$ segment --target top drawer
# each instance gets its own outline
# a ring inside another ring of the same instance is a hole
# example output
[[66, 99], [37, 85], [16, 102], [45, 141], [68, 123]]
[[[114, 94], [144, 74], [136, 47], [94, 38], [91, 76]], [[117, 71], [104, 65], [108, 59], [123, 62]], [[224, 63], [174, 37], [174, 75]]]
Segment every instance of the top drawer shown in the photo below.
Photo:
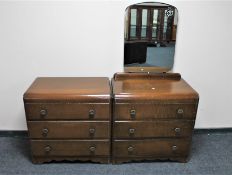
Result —
[[25, 108], [27, 120], [66, 120], [70, 119], [71, 120], [75, 119], [86, 120], [109, 120], [110, 118], [110, 105], [106, 103], [25, 103]]
[[197, 104], [141, 104], [143, 103], [139, 104], [119, 103], [121, 104], [115, 104], [114, 119], [115, 120], [129, 120], [133, 119], [137, 120], [154, 119], [176, 119], [180, 118], [191, 119], [195, 119], [197, 110]]

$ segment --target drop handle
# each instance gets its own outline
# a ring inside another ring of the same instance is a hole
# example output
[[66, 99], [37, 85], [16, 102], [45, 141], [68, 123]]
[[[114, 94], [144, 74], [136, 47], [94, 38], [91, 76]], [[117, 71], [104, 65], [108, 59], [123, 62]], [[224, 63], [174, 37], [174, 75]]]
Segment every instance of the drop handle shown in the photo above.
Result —
[[136, 114], [136, 110], [132, 109], [131, 111], [130, 109], [130, 114], [131, 118], [135, 118]]
[[177, 127], [178, 128], [175, 128], [176, 135], [177, 134], [179, 134], [181, 130], [181, 129]]
[[46, 153], [48, 153], [53, 149], [49, 146], [46, 146], [44, 149]]
[[92, 151], [92, 153], [95, 152], [96, 148], [97, 147], [91, 146], [89, 149], [91, 153]]
[[90, 118], [94, 118], [95, 114], [95, 110], [94, 109], [90, 109], [89, 112], [89, 116]]
[[94, 128], [90, 128], [89, 131], [90, 134], [95, 134], [95, 129]]
[[181, 108], [180, 107], [177, 111], [178, 114], [183, 114], [184, 112], [185, 111]]
[[45, 109], [41, 109], [40, 111], [40, 115], [41, 117], [45, 117], [47, 114], [47, 110]]
[[135, 133], [135, 129], [134, 128], [130, 128], [129, 130], [129, 134], [131, 134], [131, 135]]
[[175, 151], [179, 148], [175, 145], [172, 146], [172, 151]]
[[134, 147], [133, 146], [129, 146], [127, 150], [128, 150], [129, 153], [132, 153], [134, 151]]
[[49, 131], [47, 128], [43, 128], [42, 130], [42, 134], [45, 138], [46, 137]]

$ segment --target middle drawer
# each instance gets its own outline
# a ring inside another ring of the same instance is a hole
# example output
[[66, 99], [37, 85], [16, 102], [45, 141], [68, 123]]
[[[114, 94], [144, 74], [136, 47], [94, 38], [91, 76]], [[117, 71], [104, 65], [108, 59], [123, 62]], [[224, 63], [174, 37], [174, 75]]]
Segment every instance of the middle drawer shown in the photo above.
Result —
[[132, 138], [143, 138], [164, 137], [188, 137], [192, 135], [192, 131], [194, 126], [194, 121], [190, 120], [157, 120], [155, 121], [115, 121], [113, 125], [114, 135], [114, 139], [120, 139], [127, 138], [125, 139]]
[[42, 138], [71, 139], [80, 139], [93, 138], [95, 139], [110, 138], [110, 123], [107, 121], [28, 121], [28, 129], [30, 138], [34, 138], [34, 139], [38, 138]]

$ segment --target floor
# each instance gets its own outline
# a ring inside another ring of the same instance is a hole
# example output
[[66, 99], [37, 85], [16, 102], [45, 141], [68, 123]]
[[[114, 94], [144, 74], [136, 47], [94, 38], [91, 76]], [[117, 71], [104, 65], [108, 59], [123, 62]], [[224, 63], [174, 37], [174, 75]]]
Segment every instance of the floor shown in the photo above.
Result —
[[149, 175], [153, 174], [167, 175], [171, 174], [179, 175], [183, 174], [192, 175], [232, 175], [232, 132], [213, 132], [205, 133], [195, 133], [193, 137], [192, 150], [192, 155], [190, 161], [187, 163], [165, 162], [151, 162], [129, 163], [118, 165], [106, 165], [94, 163], [82, 163], [78, 162], [70, 163], [53, 163], [38, 165], [31, 164], [30, 157], [28, 139], [25, 137], [20, 136], [16, 137], [12, 137], [0, 136], [0, 175], [14, 174], [21, 175], [27, 175], [31, 174], [38, 175], [57, 174], [70, 175], [74, 174], [79, 175], [107, 174], [116, 175]]

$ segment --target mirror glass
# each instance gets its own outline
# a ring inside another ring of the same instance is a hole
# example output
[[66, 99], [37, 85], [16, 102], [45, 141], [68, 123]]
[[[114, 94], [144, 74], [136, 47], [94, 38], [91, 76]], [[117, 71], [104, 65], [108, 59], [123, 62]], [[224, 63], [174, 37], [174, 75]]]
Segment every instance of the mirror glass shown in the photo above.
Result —
[[173, 6], [163, 3], [153, 2], [147, 3], [148, 2], [131, 5], [126, 9], [125, 18], [124, 45], [124, 68], [125, 72], [139, 72], [143, 71], [148, 72], [166, 72], [172, 69], [174, 61], [174, 57], [176, 36], [178, 15], [177, 9]]

